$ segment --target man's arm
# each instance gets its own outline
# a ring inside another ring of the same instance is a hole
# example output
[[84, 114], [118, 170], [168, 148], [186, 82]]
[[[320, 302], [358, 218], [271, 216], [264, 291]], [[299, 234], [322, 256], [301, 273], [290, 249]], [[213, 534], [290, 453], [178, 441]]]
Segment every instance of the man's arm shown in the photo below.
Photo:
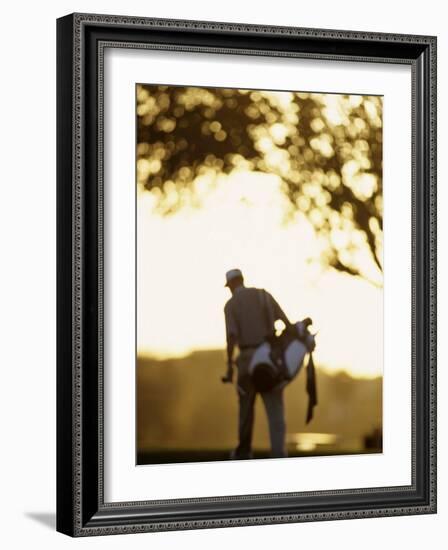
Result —
[[227, 351], [227, 369], [226, 376], [222, 378], [222, 382], [232, 382], [233, 378], [233, 360], [234, 350], [237, 344], [237, 326], [228, 304], [227, 303], [224, 309], [226, 329]]
[[233, 356], [235, 347], [237, 342], [235, 337], [231, 334], [227, 336], [227, 371], [226, 376], [222, 378], [222, 382], [232, 382], [233, 378]]
[[287, 327], [291, 325], [291, 324], [288, 318], [278, 303], [270, 293], [267, 293], [269, 297], [271, 309], [273, 314], [273, 318], [274, 322], [278, 320], [281, 320], [286, 326]]

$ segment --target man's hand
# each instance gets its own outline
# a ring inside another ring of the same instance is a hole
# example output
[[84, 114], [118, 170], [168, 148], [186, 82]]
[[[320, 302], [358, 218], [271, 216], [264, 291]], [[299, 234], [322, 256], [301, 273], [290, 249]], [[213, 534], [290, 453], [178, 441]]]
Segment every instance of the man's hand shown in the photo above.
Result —
[[230, 361], [227, 365], [227, 372], [225, 376], [221, 378], [221, 381], [224, 383], [232, 383], [233, 379], [233, 363], [231, 362]]

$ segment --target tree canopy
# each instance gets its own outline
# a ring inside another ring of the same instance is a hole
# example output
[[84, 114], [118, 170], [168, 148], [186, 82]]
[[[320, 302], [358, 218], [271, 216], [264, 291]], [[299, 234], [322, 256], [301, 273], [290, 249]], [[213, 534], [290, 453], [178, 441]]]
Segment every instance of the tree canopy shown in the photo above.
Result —
[[196, 178], [205, 173], [228, 173], [243, 169], [278, 175], [282, 183], [282, 191], [287, 198], [291, 213], [299, 211], [310, 221], [322, 243], [322, 263], [340, 271], [378, 281], [382, 278], [382, 97], [372, 96], [242, 90], [238, 89], [184, 87], [152, 85], [138, 85], [137, 90], [137, 166], [138, 182], [143, 188], [157, 194], [159, 212], [167, 215], [180, 209], [188, 198], [194, 199]]

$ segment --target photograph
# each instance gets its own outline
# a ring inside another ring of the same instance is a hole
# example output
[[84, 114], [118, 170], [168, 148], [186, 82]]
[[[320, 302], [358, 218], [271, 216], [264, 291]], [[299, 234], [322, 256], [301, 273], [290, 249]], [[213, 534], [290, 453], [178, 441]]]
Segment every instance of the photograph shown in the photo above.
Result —
[[186, 86], [140, 82], [135, 87], [136, 161], [136, 296], [136, 465], [366, 454], [383, 453], [383, 398], [383, 97], [378, 95], [350, 95], [311, 90], [268, 90]]
[[337, 524], [339, 520], [437, 514], [437, 347], [436, 190], [437, 36], [412, 29], [404, 34], [395, 20], [387, 31], [339, 26], [294, 26], [293, 20], [280, 24], [255, 23], [249, 12], [246, 23], [205, 20], [76, 12], [57, 19], [57, 437], [56, 530], [72, 537], [81, 537], [313, 522]]

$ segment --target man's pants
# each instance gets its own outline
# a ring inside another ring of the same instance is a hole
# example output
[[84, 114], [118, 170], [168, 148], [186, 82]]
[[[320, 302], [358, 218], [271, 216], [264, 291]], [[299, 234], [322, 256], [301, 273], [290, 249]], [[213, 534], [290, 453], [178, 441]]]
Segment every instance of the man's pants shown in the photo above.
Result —
[[[256, 392], [248, 372], [248, 368], [254, 350], [243, 350], [237, 359], [238, 375], [239, 421], [239, 444], [233, 455], [236, 459], [252, 458], [252, 451], [251, 447], [254, 421], [254, 408], [256, 396]], [[285, 434], [286, 428], [284, 415], [283, 392], [283, 388], [265, 392], [260, 394], [262, 398], [268, 419], [272, 457], [286, 457], [285, 440]]]

